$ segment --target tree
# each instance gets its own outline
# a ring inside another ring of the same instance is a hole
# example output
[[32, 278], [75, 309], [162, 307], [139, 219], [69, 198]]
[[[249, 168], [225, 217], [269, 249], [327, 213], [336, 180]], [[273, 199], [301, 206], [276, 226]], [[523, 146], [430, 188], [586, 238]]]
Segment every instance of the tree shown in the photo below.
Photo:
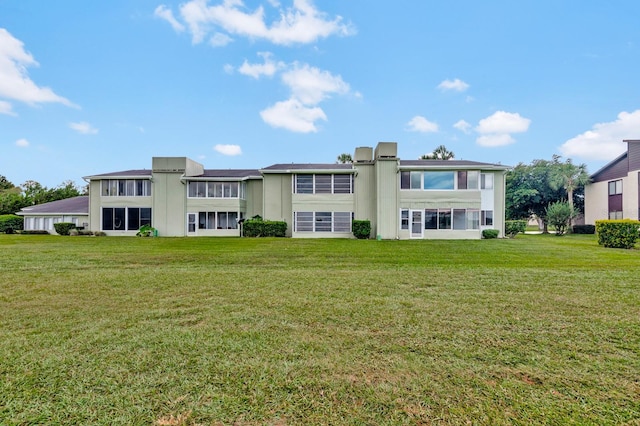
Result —
[[0, 175], [0, 192], [11, 189], [15, 187], [15, 185], [9, 181], [8, 181], [6, 177], [2, 175]]
[[345, 153], [341, 153], [337, 158], [337, 163], [343, 164], [352, 163], [353, 161], [351, 154]]
[[425, 154], [420, 157], [420, 159], [427, 160], [449, 160], [454, 158], [455, 154], [447, 149], [445, 145], [441, 145], [435, 148], [431, 154]]
[[581, 189], [583, 190], [585, 185], [590, 182], [590, 177], [587, 171], [585, 164], [575, 165], [572, 163], [571, 159], [568, 159], [564, 162], [560, 162], [560, 156], [554, 155], [553, 160], [553, 168], [549, 182], [551, 187], [557, 190], [561, 188], [565, 190], [567, 194], [567, 201], [573, 212], [574, 210], [574, 192]]
[[575, 215], [573, 208], [567, 201], [559, 201], [548, 205], [546, 212], [546, 216], [548, 223], [555, 227], [556, 235], [561, 236], [566, 232], [567, 228], [570, 224], [571, 220]]
[[554, 169], [553, 161], [541, 160], [535, 160], [529, 165], [519, 164], [507, 173], [506, 180], [506, 216], [508, 220], [528, 219], [534, 214], [543, 221], [543, 232], [548, 234], [548, 222], [546, 216], [546, 209], [549, 204], [561, 200], [563, 196], [563, 190], [551, 188], [550, 177]]

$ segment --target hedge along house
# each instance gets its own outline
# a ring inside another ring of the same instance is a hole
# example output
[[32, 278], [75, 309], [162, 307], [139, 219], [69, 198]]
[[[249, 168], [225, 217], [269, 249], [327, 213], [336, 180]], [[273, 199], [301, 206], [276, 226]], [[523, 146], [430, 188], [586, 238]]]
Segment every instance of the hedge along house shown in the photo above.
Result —
[[627, 151], [591, 175], [591, 183], [585, 187], [585, 224], [595, 224], [595, 220], [608, 219], [640, 219], [640, 140], [624, 140], [627, 145]]
[[33, 231], [45, 231], [56, 234], [54, 224], [64, 222], [74, 223], [78, 227], [89, 227], [88, 196], [79, 196], [71, 198], [41, 204], [23, 208], [16, 214], [24, 217], [24, 230]]
[[156, 228], [160, 236], [241, 236], [241, 220], [258, 215], [266, 219], [287, 222], [287, 237], [342, 238], [352, 237], [351, 228], [353, 219], [370, 220], [372, 227], [372, 236], [385, 239], [434, 238], [479, 239], [482, 229], [493, 228], [504, 234], [505, 179], [506, 166], [468, 161], [440, 160], [402, 161], [397, 156], [397, 143], [381, 141], [376, 148], [362, 147], [356, 149], [353, 164], [277, 164], [258, 170], [207, 170], [200, 164], [185, 157], [153, 157], [151, 170], [137, 170], [88, 176], [90, 198], [89, 209], [91, 231], [105, 231], [109, 235], [135, 235], [140, 226], [148, 224]]

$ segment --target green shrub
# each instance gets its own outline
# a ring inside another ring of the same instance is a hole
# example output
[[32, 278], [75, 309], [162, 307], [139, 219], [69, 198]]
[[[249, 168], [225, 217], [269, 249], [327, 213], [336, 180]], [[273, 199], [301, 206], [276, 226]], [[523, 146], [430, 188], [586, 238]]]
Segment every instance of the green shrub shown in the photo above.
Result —
[[54, 223], [54, 228], [57, 234], [62, 235], [68, 236], [71, 229], [75, 229], [76, 227], [77, 226], [73, 223], [67, 222], [61, 222], [57, 223]]
[[574, 225], [571, 231], [575, 234], [595, 234], [595, 225], [588, 225], [584, 224], [586, 225]]
[[527, 220], [506, 220], [505, 223], [505, 235], [510, 238], [514, 237], [519, 233], [525, 233], [527, 225]]
[[369, 239], [371, 232], [371, 224], [369, 220], [352, 220], [352, 231], [354, 236], [358, 239]]
[[49, 232], [46, 230], [24, 230], [22, 231], [18, 231], [20, 234], [25, 235], [49, 235]]
[[629, 249], [633, 248], [640, 235], [640, 221], [627, 219], [621, 220], [601, 220], [597, 221], [595, 226], [598, 237], [598, 244], [608, 248], [622, 248]]
[[136, 234], [136, 236], [141, 237], [146, 237], [157, 236], [157, 230], [153, 227], [150, 225], [143, 225]]
[[286, 222], [282, 221], [275, 221], [263, 220], [261, 217], [257, 216], [256, 217], [243, 221], [243, 232], [245, 237], [285, 237], [287, 226]]
[[487, 239], [494, 239], [498, 237], [499, 233], [499, 231], [495, 229], [484, 229], [482, 232], [482, 238]]
[[10, 234], [23, 229], [24, 219], [23, 217], [16, 215], [8, 214], [10, 215], [0, 215], [0, 232]]
[[554, 203], [549, 204], [546, 210], [546, 216], [548, 224], [554, 227], [557, 236], [562, 236], [565, 232], [570, 223], [570, 220], [576, 215], [572, 207], [568, 202], [563, 201], [559, 201]]

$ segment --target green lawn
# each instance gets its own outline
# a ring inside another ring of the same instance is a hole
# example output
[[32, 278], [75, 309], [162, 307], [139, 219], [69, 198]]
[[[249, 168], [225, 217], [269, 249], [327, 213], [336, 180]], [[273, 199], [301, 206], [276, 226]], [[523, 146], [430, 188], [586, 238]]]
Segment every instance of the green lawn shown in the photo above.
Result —
[[178, 238], [116, 238], [0, 235], [0, 424], [206, 425], [519, 424], [640, 424], [640, 250], [601, 249], [593, 235], [548, 236], [523, 234], [512, 240], [447, 241], [398, 241]]

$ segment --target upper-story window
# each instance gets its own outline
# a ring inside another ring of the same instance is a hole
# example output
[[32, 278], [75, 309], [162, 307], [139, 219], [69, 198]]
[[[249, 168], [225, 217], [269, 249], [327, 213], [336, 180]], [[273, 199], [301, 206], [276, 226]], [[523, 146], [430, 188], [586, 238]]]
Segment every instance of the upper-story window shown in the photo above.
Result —
[[[401, 171], [400, 176], [401, 190], [477, 190], [480, 184], [481, 176], [480, 171]], [[494, 183], [491, 178], [491, 185]]]
[[188, 184], [188, 197], [193, 198], [236, 198], [245, 199], [245, 182], [229, 182], [195, 181], [190, 181]]
[[151, 196], [151, 181], [147, 179], [115, 179], [111, 180], [101, 180], [101, 196], [128, 196], [132, 197], [137, 196]]
[[622, 180], [614, 180], [616, 181], [612, 181], [608, 182], [609, 189], [608, 194], [611, 195], [615, 195], [622, 194]]
[[493, 189], [494, 185], [494, 175], [491, 173], [481, 173], [480, 176], [480, 188], [483, 189]]
[[352, 194], [354, 189], [353, 174], [296, 174], [294, 180], [294, 193], [301, 194]]

